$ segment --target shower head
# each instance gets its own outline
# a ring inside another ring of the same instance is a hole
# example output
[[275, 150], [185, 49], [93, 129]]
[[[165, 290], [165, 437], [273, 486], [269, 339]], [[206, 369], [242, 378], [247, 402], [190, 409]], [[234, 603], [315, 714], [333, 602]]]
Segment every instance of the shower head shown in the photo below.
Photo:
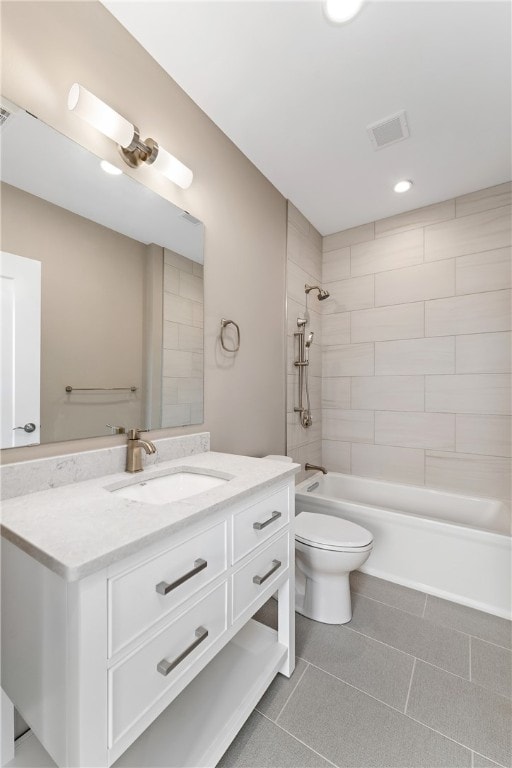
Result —
[[319, 301], [321, 301], [329, 297], [329, 292], [323, 289], [318, 286], [311, 286], [307, 284], [305, 286], [305, 290], [306, 296], [310, 291], [314, 290], [318, 291], [318, 295], [317, 297]]
[[314, 333], [315, 332], [310, 332], [306, 341], [305, 342], [305, 347], [308, 348], [310, 347], [313, 341]]

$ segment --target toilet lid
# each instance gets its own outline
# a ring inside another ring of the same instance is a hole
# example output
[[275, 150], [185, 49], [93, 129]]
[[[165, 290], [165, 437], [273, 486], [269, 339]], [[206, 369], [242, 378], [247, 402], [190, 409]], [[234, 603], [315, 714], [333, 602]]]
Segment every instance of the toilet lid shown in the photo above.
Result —
[[343, 519], [329, 515], [302, 511], [295, 518], [295, 538], [304, 543], [314, 545], [316, 544], [323, 548], [331, 548], [336, 549], [346, 547], [354, 548], [367, 546], [374, 540], [371, 533], [361, 526]]

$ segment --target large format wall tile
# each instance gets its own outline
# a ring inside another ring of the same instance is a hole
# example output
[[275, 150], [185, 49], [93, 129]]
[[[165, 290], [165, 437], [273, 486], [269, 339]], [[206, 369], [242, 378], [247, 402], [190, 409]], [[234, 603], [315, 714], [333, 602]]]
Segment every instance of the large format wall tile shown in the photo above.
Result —
[[366, 276], [357, 277], [326, 284], [327, 288], [330, 293], [330, 299], [326, 300], [324, 310], [326, 314], [342, 312], [373, 307], [374, 303], [374, 279], [373, 275], [364, 275]]
[[[318, 462], [311, 462], [321, 464], [326, 467], [329, 471], [345, 473], [350, 473], [351, 469], [351, 444], [347, 442], [328, 440], [322, 440], [322, 460]], [[310, 463], [312, 460], [308, 458]]]
[[325, 252], [323, 256], [322, 269], [322, 283], [328, 283], [345, 279], [350, 277], [350, 248], [346, 247], [331, 251]]
[[350, 344], [350, 312], [343, 312], [334, 314], [326, 314], [322, 315], [321, 328], [322, 326], [322, 344], [327, 345]]
[[508, 247], [495, 250], [458, 257], [455, 261], [456, 265], [456, 294], [463, 294], [476, 293], [510, 288], [512, 271], [511, 267], [512, 249]]
[[457, 414], [456, 419], [457, 438], [456, 443], [456, 450], [463, 453], [469, 453], [482, 454], [494, 456], [511, 457], [512, 453], [511, 441], [512, 435], [512, 420], [510, 416]]
[[410, 340], [375, 342], [375, 375], [402, 375], [455, 373], [455, 338], [448, 336], [440, 338], [423, 338]]
[[482, 211], [502, 207], [512, 203], [512, 182], [505, 183], [464, 195], [455, 199], [456, 213], [458, 217], [468, 215]]
[[353, 377], [351, 387], [351, 408], [358, 409], [405, 411], [422, 411], [424, 407], [424, 376], [369, 376], [367, 377]]
[[375, 237], [377, 238], [402, 232], [407, 230], [420, 228], [430, 224], [454, 218], [455, 216], [455, 200], [452, 199], [439, 203], [417, 209], [376, 221], [375, 224]]
[[373, 442], [374, 436], [374, 416], [373, 412], [364, 410], [360, 411], [340, 409], [325, 409], [323, 412], [322, 435], [323, 439], [351, 442], [358, 442], [369, 443]]
[[510, 414], [511, 405], [510, 400], [510, 376], [506, 374], [459, 374], [440, 376], [426, 376], [425, 383], [425, 411], [437, 412], [488, 414]]
[[380, 273], [375, 276], [375, 306], [382, 306], [454, 296], [455, 292], [455, 259], [440, 261]]
[[351, 274], [355, 276], [369, 274], [418, 264], [423, 261], [423, 230], [413, 230], [351, 246]]
[[448, 258], [506, 247], [511, 245], [511, 206], [503, 206], [437, 224], [430, 225], [425, 228], [425, 261], [430, 261]]
[[511, 497], [510, 461], [506, 458], [491, 456], [446, 452], [435, 452], [427, 451], [425, 459], [425, 478], [427, 485], [444, 489], [458, 491], [479, 496], [505, 499]]
[[350, 408], [351, 379], [348, 377], [339, 377], [329, 378], [322, 376], [322, 408]]
[[462, 335], [456, 337], [456, 373], [507, 373], [511, 371], [512, 332], [497, 332], [493, 333]]
[[373, 344], [369, 343], [353, 344], [334, 346], [326, 346], [323, 350], [322, 375], [328, 377], [372, 375], [374, 372], [374, 351]]
[[327, 236], [323, 238], [323, 253], [354, 245], [358, 243], [369, 241], [374, 239], [374, 222], [355, 227]]
[[511, 294], [510, 290], [488, 292], [427, 301], [425, 305], [425, 336], [442, 336], [456, 334], [468, 334], [511, 330]]
[[455, 414], [423, 413], [408, 413], [389, 411], [376, 411], [375, 416], [375, 443], [379, 444], [449, 451], [455, 450]]
[[351, 466], [352, 474], [392, 481], [396, 481], [414, 485], [424, 485], [424, 451], [412, 448], [352, 443]]
[[352, 312], [351, 321], [351, 342], [378, 341], [400, 339], [418, 338], [424, 336], [424, 307], [423, 302], [413, 303], [375, 309], [361, 310]]

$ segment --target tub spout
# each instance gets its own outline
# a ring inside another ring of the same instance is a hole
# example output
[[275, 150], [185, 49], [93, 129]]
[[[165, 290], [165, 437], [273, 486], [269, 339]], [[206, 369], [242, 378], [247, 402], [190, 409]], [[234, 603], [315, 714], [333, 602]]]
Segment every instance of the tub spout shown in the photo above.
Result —
[[323, 466], [315, 465], [309, 463], [305, 463], [305, 471], [310, 471], [312, 470], [321, 471], [324, 475], [327, 474], [327, 470]]

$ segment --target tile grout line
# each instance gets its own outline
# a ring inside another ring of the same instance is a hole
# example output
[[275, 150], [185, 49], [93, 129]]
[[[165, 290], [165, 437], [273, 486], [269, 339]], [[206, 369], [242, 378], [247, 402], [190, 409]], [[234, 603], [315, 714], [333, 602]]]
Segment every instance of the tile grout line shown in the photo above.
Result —
[[[342, 680], [331, 673], [309, 662], [311, 667], [317, 669], [337, 681], [349, 687], [370, 698], [385, 707], [395, 712], [399, 715], [408, 719], [420, 725], [430, 731], [435, 733], [444, 738], [471, 752], [472, 748], [441, 732], [429, 725], [407, 714], [390, 704], [377, 699], [376, 697], [352, 684]], [[490, 760], [493, 758], [487, 758]]]
[[305, 660], [304, 659], [306, 666], [296, 683], [286, 700], [275, 719], [276, 724], [279, 718], [290, 700], [297, 687], [301, 681], [305, 674], [310, 663]]
[[472, 651], [471, 634], [469, 637], [469, 679], [471, 683], [472, 681]]
[[422, 614], [421, 618], [424, 619], [427, 605], [428, 596], [429, 595], [425, 594], [425, 599]]
[[412, 685], [417, 658], [414, 658], [413, 666], [406, 699], [404, 710], [404, 715], [408, 714], [407, 713], [407, 709], [409, 701]]
[[268, 720], [271, 724], [275, 726], [288, 735], [293, 739], [311, 751], [322, 759], [329, 763], [334, 768], [339, 768], [337, 765], [313, 748], [300, 739], [292, 733], [287, 730], [282, 726], [272, 720], [267, 716], [260, 712], [258, 712], [261, 716]]
[[[431, 619], [425, 618], [424, 620], [438, 627], [444, 628], [465, 636], [472, 637], [475, 639], [503, 649], [512, 652], [512, 648], [501, 644], [491, 640], [485, 639], [480, 636], [453, 627], [449, 625], [440, 623]], [[364, 598], [378, 603], [394, 610], [397, 610], [420, 619], [425, 617], [401, 608], [389, 604], [368, 596], [362, 593], [354, 592]], [[511, 622], [509, 620], [492, 614], [488, 614], [489, 616]], [[426, 603], [429, 596], [427, 592], [424, 609], [426, 609]], [[453, 604], [458, 605], [470, 608], [470, 606], [465, 606], [461, 604], [455, 603]], [[436, 597], [438, 596], [432, 595], [430, 597]], [[470, 609], [474, 611], [479, 609]], [[411, 588], [404, 587], [407, 589], [413, 589]], [[420, 590], [412, 590], [416, 591]], [[437, 598], [441, 599], [445, 598]]]

